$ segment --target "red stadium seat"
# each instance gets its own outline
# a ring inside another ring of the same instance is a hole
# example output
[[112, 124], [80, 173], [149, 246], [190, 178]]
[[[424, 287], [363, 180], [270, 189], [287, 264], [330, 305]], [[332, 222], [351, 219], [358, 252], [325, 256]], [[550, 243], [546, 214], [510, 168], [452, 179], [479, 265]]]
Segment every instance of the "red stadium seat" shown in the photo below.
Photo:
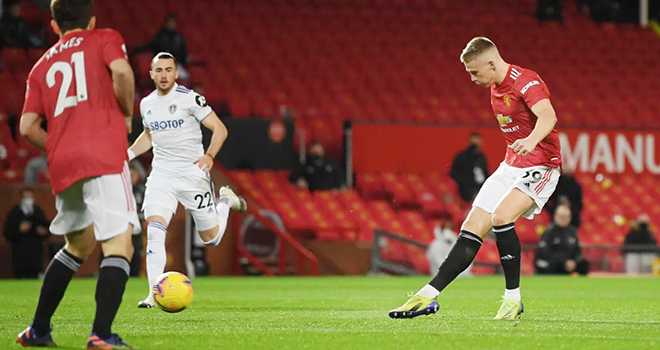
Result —
[[28, 66], [30, 61], [25, 50], [21, 48], [6, 47], [2, 51], [1, 59], [5, 69], [12, 71], [18, 69], [26, 69], [28, 70], [32, 67]]
[[[491, 15], [473, 22], [469, 2], [452, 4], [450, 12], [446, 1], [422, 0], [246, 1], [99, 1], [97, 12], [100, 25], [120, 29], [132, 54], [136, 45], [145, 44], [160, 26], [165, 11], [179, 14], [179, 29], [187, 39], [191, 57], [202, 64], [190, 66], [193, 82], [203, 84], [211, 104], [226, 102], [235, 117], [277, 117], [279, 105], [287, 105], [293, 112], [298, 128], [308, 131], [308, 141], [321, 141], [331, 159], [343, 160], [343, 121], [359, 121], [493, 125], [493, 117], [486, 98], [475, 88], [462, 69], [456, 69], [456, 54], [464, 47], [466, 37], [458, 35], [469, 22], [474, 32], [489, 32], [515, 62], [536, 70], [548, 83], [561, 126], [660, 128], [658, 89], [660, 85], [653, 74], [640, 74], [630, 67], [655, 67], [660, 43], [653, 31], [632, 25], [594, 23], [571, 5], [564, 8], [565, 24], [537, 22], [533, 17], [535, 1], [518, 1], [513, 12], [510, 2], [480, 1], [480, 11]], [[372, 241], [376, 226], [401, 235], [424, 238], [432, 220], [451, 220], [457, 227], [470, 207], [458, 199], [455, 183], [445, 174], [356, 174], [356, 191], [327, 196], [299, 192], [278, 173], [232, 172], [232, 176], [246, 193], [278, 212], [289, 229], [300, 231], [316, 230], [319, 238], [327, 239]], [[583, 243], [620, 243], [627, 229], [627, 221], [645, 211], [652, 216], [652, 226], [659, 227], [660, 207], [654, 204], [660, 193], [655, 175], [638, 178], [624, 174], [607, 185], [590, 177], [581, 178], [585, 199], [580, 237]], [[27, 72], [46, 50], [4, 48], [2, 56], [0, 107], [8, 113], [21, 114]], [[131, 56], [141, 90], [153, 90], [149, 75], [151, 52]], [[532, 221], [522, 220], [516, 225], [522, 242], [532, 244], [539, 238], [539, 228], [550, 220], [544, 215]], [[424, 264], [419, 254], [403, 249], [393, 251], [394, 258], [409, 263], [421, 271]], [[16, 142], [19, 165], [40, 152], [20, 138]], [[503, 25], [508, 32], [525, 33], [536, 39], [533, 46], [522, 45], [510, 35], [502, 35]], [[492, 255], [494, 246], [487, 241], [477, 258], [498, 262]], [[15, 181], [23, 175], [2, 174], [1, 180]], [[146, 16], [155, 6], [163, 10], [161, 14]], [[31, 8], [33, 20], [44, 20]]]

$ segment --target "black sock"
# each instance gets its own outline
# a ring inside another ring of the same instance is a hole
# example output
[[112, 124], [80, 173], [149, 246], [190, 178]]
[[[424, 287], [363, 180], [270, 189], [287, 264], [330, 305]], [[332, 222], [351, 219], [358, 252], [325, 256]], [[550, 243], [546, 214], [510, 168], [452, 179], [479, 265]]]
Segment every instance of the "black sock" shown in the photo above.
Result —
[[500, 257], [500, 261], [504, 272], [506, 284], [506, 289], [514, 289], [519, 288], [520, 282], [521, 256], [521, 247], [520, 242], [514, 227], [514, 223], [509, 223], [509, 224], [498, 226], [493, 226], [493, 231], [496, 237], [496, 243]]
[[42, 336], [50, 332], [50, 328], [51, 318], [63, 297], [69, 283], [83, 261], [62, 248], [54, 257], [47, 269], [44, 278], [36, 311], [31, 326], [38, 336]]
[[459, 235], [457, 241], [440, 267], [439, 270], [429, 284], [438, 290], [441, 291], [448, 285], [462, 272], [472, 263], [483, 242], [481, 238], [470, 232], [462, 230]]
[[129, 262], [126, 258], [119, 256], [109, 256], [102, 259], [96, 291], [96, 313], [93, 325], [93, 332], [102, 339], [108, 339], [111, 335], [111, 326], [121, 303], [126, 284], [130, 271], [130, 266]]

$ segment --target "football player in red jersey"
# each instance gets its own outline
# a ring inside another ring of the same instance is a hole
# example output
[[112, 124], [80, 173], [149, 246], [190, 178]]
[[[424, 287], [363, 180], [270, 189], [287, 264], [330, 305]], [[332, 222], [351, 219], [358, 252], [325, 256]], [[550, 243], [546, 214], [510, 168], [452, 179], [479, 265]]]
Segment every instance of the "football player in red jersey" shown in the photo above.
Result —
[[[52, 222], [50, 229], [53, 234], [64, 235], [67, 244], [54, 257], [46, 272], [34, 318], [30, 326], [18, 336], [18, 342], [24, 346], [55, 346], [51, 334], [51, 318], [62, 298], [71, 279], [82, 263], [92, 253], [97, 241], [101, 242], [103, 257], [100, 267], [95, 299], [97, 304], [93, 327], [87, 343], [87, 349], [126, 349], [131, 348], [116, 334], [111, 333], [111, 325], [121, 302], [130, 268], [129, 262], [133, 249], [130, 236], [139, 226], [127, 163], [127, 130], [133, 111], [134, 77], [126, 55], [123, 37], [112, 29], [95, 30], [92, 0], [52, 0], [51, 5], [53, 31], [60, 36], [60, 40], [44, 54], [29, 73], [25, 104], [20, 123], [20, 134], [39, 148], [46, 149], [53, 192], [56, 196], [57, 215]], [[41, 126], [45, 117], [48, 127], [47, 133]]]
[[506, 157], [496, 171], [488, 178], [475, 198], [472, 208], [463, 224], [457, 241], [434, 278], [403, 306], [390, 311], [389, 315], [394, 318], [409, 318], [438, 311], [437, 295], [450, 283], [472, 262], [483, 242], [483, 238], [492, 230], [495, 234], [506, 286], [501, 306], [494, 319], [519, 320], [523, 312], [519, 286], [520, 282], [520, 264], [521, 246], [514, 228], [515, 221], [522, 216], [530, 219], [540, 212], [555, 189], [560, 175], [561, 158], [559, 141], [555, 127], [557, 119], [547, 86], [536, 72], [505, 62], [493, 42], [485, 37], [476, 37], [469, 42], [460, 57], [473, 82], [491, 90], [491, 106], [507, 143]]

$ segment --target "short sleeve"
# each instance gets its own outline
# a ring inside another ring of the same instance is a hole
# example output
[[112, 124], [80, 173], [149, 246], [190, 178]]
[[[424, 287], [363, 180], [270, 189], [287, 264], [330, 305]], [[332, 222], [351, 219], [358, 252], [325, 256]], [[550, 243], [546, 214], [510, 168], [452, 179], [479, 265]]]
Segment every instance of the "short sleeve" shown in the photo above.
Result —
[[142, 124], [144, 129], [148, 129], [148, 126], [146, 121], [145, 116], [143, 112], [143, 104], [141, 100], [140, 104], [139, 109], [140, 107], [140, 113]]
[[103, 58], [106, 65], [108, 65], [113, 61], [117, 59], [123, 58], [128, 60], [125, 43], [121, 35], [117, 31], [113, 30], [106, 30], [103, 46]]
[[549, 89], [545, 83], [536, 73], [532, 74], [526, 74], [520, 77], [516, 82], [517, 84], [516, 91], [522, 98], [527, 106], [530, 108], [543, 99], [550, 99]]
[[212, 108], [208, 105], [205, 98], [201, 95], [193, 91], [190, 93], [192, 100], [190, 106], [188, 110], [190, 114], [194, 116], [200, 123], [209, 115], [213, 112]]
[[34, 70], [29, 74], [27, 82], [26, 87], [25, 101], [23, 109], [22, 114], [29, 113], [29, 112], [36, 113], [40, 115], [45, 115], [42, 96], [40, 89], [40, 86], [36, 80]]

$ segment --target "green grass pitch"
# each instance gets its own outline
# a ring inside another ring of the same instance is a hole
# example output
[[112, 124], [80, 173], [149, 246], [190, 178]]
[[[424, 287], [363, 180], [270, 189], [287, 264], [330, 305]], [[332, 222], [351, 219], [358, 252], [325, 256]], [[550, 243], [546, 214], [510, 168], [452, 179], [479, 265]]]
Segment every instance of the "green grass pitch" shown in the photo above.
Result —
[[[168, 314], [159, 310], [136, 309], [136, 303], [146, 295], [145, 279], [130, 279], [113, 330], [138, 349], [487, 349], [660, 349], [660, 278], [610, 278], [524, 277], [521, 283], [526, 312], [520, 324], [493, 320], [503, 288], [503, 276], [459, 279], [441, 294], [439, 314], [406, 320], [391, 320], [386, 312], [407, 300], [406, 292], [418, 290], [428, 278], [380, 277], [256, 278], [198, 278], [193, 280], [195, 299], [191, 308], [177, 314]], [[54, 318], [54, 339], [62, 349], [83, 349], [90, 330], [94, 312], [95, 279], [75, 279]], [[2, 280], [0, 284], [0, 349], [19, 349], [15, 336], [29, 324], [36, 304], [41, 281], [18, 281]]]

